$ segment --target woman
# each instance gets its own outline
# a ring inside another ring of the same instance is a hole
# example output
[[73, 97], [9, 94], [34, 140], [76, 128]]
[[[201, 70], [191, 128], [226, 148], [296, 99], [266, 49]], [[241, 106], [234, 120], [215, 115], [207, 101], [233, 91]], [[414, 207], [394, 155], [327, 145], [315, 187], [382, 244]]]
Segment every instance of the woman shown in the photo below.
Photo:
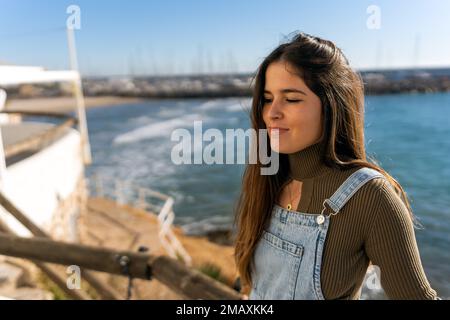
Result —
[[267, 129], [269, 136], [267, 150], [279, 152], [279, 171], [273, 175], [261, 175], [260, 170], [263, 166], [260, 162], [247, 166], [236, 213], [237, 234], [235, 246], [235, 258], [243, 287], [250, 289], [249, 299], [359, 299], [363, 282], [369, 263], [379, 266], [381, 273], [381, 285], [390, 299], [438, 299], [424, 274], [414, 234], [414, 219], [406, 194], [398, 182], [373, 161], [367, 161], [364, 144], [364, 97], [362, 80], [352, 69], [342, 52], [332, 42], [302, 33], [297, 35], [288, 43], [280, 45], [261, 63], [256, 76], [251, 116], [252, 126], [256, 129]]

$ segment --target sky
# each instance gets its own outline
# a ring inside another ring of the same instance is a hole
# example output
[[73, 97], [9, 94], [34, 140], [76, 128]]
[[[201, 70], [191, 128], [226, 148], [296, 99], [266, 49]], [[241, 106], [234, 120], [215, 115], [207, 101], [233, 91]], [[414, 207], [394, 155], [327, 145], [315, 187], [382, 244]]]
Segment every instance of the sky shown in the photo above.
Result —
[[331, 40], [342, 50], [356, 69], [371, 69], [450, 66], [450, 0], [343, 0], [339, 1], [329, 0], [155, 0], [0, 0], [0, 63], [24, 65], [39, 65], [51, 69], [64, 69], [69, 67], [66, 33], [67, 9], [71, 4], [80, 8], [80, 29], [74, 29], [80, 70], [83, 75], [141, 75], [240, 72], [254, 72], [265, 56], [294, 32], [301, 31]]

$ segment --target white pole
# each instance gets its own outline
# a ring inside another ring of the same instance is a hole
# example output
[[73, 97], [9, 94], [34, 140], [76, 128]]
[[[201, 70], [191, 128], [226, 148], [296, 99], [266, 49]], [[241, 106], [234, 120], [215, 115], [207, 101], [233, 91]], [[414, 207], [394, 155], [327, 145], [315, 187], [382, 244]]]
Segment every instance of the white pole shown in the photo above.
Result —
[[[6, 105], [6, 101], [7, 95], [6, 91], [2, 89], [0, 89], [0, 111], [3, 111]], [[0, 124], [7, 123], [9, 123], [9, 118], [8, 114], [0, 114]]]
[[[6, 167], [6, 163], [4, 150], [2, 134], [1, 129], [0, 131], [0, 189], [3, 190], [4, 188], [6, 177], [6, 172], [7, 174]], [[5, 106], [7, 94], [4, 90], [0, 89], [0, 110], [3, 110]]]
[[78, 64], [76, 52], [75, 40], [73, 28], [67, 28], [68, 46], [69, 47], [70, 65], [72, 70], [77, 71], [79, 76], [78, 79], [73, 82], [73, 90], [76, 101], [77, 107], [78, 121], [78, 125], [81, 136], [81, 147], [83, 152], [83, 156], [84, 164], [88, 165], [92, 163], [92, 159], [89, 140], [85, 108], [85, 103], [82, 88], [81, 78], [79, 74], [78, 68]]

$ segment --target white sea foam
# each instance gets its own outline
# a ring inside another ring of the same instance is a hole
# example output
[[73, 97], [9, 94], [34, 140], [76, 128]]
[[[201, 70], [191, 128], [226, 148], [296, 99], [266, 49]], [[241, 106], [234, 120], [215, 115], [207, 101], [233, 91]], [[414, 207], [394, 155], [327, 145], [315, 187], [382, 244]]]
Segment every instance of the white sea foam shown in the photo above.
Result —
[[142, 125], [152, 123], [156, 120], [155, 119], [147, 115], [143, 115], [145, 116], [141, 116], [134, 118], [132, 118], [128, 120], [128, 123], [130, 123], [134, 125]]
[[181, 225], [183, 232], [187, 235], [204, 235], [210, 232], [226, 230], [230, 230], [232, 226], [232, 219], [227, 216], [213, 216], [206, 218], [199, 221], [195, 221], [185, 224]]
[[225, 110], [229, 112], [240, 112], [244, 111], [245, 113], [245, 107], [241, 104], [237, 103], [239, 104], [235, 104], [227, 105], [225, 108]]
[[113, 143], [115, 144], [132, 143], [147, 139], [155, 138], [160, 137], [166, 137], [170, 139], [171, 132], [177, 128], [181, 128], [192, 127], [194, 121], [200, 120], [205, 121], [209, 119], [201, 115], [197, 114], [190, 114], [182, 117], [161, 121], [149, 124], [130, 131], [119, 135], [114, 138]]
[[251, 108], [251, 99], [246, 99], [242, 100], [232, 101], [235, 103], [229, 104], [225, 107], [226, 111], [231, 112], [243, 112], [247, 113]]
[[203, 103], [199, 104], [196, 108], [196, 110], [199, 110], [204, 111], [217, 109], [224, 106], [225, 103], [226, 105], [226, 100], [222, 99], [216, 99], [212, 100], [209, 100]]
[[160, 110], [157, 115], [161, 118], [171, 118], [178, 117], [182, 115], [187, 111], [185, 109], [179, 108], [173, 107], [175, 108], [165, 108]]

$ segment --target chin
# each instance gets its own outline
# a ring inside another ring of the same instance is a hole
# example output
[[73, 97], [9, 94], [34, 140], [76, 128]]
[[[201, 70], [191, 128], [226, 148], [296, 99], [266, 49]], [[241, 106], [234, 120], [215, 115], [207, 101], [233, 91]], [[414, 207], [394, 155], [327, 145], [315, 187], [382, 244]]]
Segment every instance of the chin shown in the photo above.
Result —
[[271, 144], [271, 149], [276, 152], [280, 154], [286, 154], [293, 153], [294, 151], [289, 149], [292, 149], [287, 146], [282, 144], [278, 145], [280, 146], [272, 146]]

